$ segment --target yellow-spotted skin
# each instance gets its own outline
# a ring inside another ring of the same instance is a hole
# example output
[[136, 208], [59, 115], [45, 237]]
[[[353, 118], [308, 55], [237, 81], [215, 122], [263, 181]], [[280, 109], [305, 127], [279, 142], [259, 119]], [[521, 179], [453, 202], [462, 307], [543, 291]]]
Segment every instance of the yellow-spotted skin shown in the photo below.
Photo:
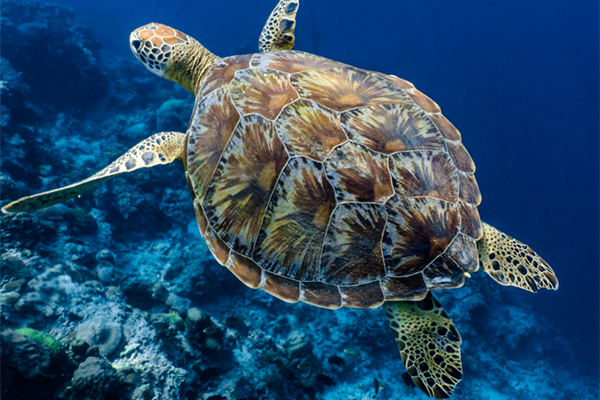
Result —
[[31, 212], [57, 204], [79, 196], [99, 184], [120, 174], [132, 172], [141, 168], [148, 168], [171, 163], [177, 159], [182, 160], [183, 150], [186, 134], [178, 132], [161, 132], [153, 135], [139, 143], [108, 166], [92, 176], [75, 184], [22, 198], [8, 204], [2, 208], [2, 212], [8, 214], [27, 212]]
[[295, 20], [299, 5], [299, 0], [280, 0], [268, 19], [259, 38], [259, 50], [262, 52], [267, 52], [283, 50], [290, 50], [294, 47], [295, 39], [295, 28], [296, 22]]
[[528, 246], [485, 223], [482, 223], [484, 235], [478, 243], [479, 249], [479, 258], [482, 269], [486, 272], [496, 281], [502, 285], [509, 286], [515, 286], [535, 293], [541, 288], [557, 290], [559, 284], [553, 269], [534, 251]]
[[384, 310], [407, 370], [416, 386], [429, 396], [438, 399], [446, 399], [451, 396], [456, 386], [463, 376], [460, 348], [462, 340], [458, 331], [450, 318], [435, 298], [430, 293], [424, 300], [413, 302], [387, 302], [384, 306]]

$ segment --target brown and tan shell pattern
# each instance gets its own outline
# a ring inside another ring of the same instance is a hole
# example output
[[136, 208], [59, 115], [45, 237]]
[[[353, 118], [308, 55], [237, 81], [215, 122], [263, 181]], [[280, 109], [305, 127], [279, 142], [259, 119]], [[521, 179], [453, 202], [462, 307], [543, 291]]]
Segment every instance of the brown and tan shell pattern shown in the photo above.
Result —
[[481, 199], [470, 156], [461, 143], [460, 133], [441, 113], [437, 104], [414, 88], [412, 84], [397, 77], [366, 71], [303, 52], [284, 51], [224, 58], [213, 67], [202, 84], [188, 133], [186, 169], [200, 230], [215, 258], [248, 286], [264, 290], [288, 302], [300, 301], [327, 308], [351, 307], [364, 308], [379, 307], [385, 300], [415, 300], [424, 298], [428, 290], [462, 286], [465, 273], [478, 269], [476, 240], [483, 234], [477, 208]]

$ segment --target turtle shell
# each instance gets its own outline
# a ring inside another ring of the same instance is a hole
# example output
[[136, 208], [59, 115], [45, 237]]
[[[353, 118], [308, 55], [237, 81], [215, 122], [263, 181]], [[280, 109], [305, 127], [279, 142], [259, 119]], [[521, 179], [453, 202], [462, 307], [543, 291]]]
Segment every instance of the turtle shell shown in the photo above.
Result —
[[464, 283], [464, 272], [478, 269], [476, 240], [483, 234], [476, 206], [482, 200], [474, 175], [474, 163], [462, 144], [459, 132], [441, 113], [437, 104], [414, 88], [413, 84], [393, 76], [364, 70], [296, 50], [223, 58], [210, 69], [201, 86], [188, 132], [186, 171], [200, 230], [215, 258], [248, 286], [262, 289], [288, 302], [301, 301], [323, 307], [373, 308], [388, 300], [415, 300], [424, 298], [428, 290], [459, 287]]

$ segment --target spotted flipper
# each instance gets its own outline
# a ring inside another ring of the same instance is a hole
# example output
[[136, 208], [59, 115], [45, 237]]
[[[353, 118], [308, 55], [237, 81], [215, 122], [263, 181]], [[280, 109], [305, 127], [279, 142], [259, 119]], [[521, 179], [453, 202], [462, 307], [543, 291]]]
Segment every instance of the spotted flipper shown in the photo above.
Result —
[[259, 48], [260, 52], [268, 52], [284, 50], [291, 50], [294, 46], [295, 35], [294, 32], [296, 23], [295, 20], [297, 11], [299, 4], [299, 0], [280, 0], [270, 16], [263, 29], [259, 38]]
[[141, 142], [129, 150], [122, 156], [105, 168], [89, 178], [65, 187], [26, 197], [14, 201], [2, 208], [2, 212], [8, 214], [24, 212], [30, 212], [64, 202], [78, 196], [94, 187], [100, 183], [123, 173], [131, 172], [138, 169], [152, 167], [157, 165], [168, 164], [182, 157], [185, 134], [178, 132], [162, 132], [155, 134]]
[[416, 385], [427, 395], [436, 399], [445, 399], [451, 396], [456, 386], [462, 377], [462, 369], [460, 347], [462, 341], [460, 335], [449, 316], [430, 292], [423, 300], [414, 302], [410, 301], [392, 301], [384, 303], [384, 311], [396, 340], [403, 361], [408, 373]]
[[559, 285], [556, 275], [550, 266], [536, 253], [528, 246], [490, 226], [482, 221], [483, 235], [478, 242], [479, 257], [481, 266], [493, 279], [502, 285], [509, 286], [515, 286], [535, 293], [541, 288], [557, 290]]

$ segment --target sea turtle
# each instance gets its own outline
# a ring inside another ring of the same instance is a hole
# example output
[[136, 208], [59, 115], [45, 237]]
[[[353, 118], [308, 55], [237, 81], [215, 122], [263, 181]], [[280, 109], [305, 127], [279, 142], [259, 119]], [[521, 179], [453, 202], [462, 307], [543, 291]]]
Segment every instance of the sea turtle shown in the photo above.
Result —
[[430, 397], [448, 398], [462, 377], [459, 332], [430, 291], [461, 287], [469, 274], [481, 267], [499, 284], [517, 286], [535, 293], [539, 288], [558, 289], [558, 281], [552, 269], [529, 247], [480, 221], [477, 208], [481, 200], [473, 161], [462, 144], [460, 132], [442, 115], [439, 106], [408, 82], [395, 76], [361, 69], [293, 49], [295, 21], [299, 0], [281, 0], [270, 16], [259, 38], [260, 53], [218, 58], [190, 36], [157, 22], [138, 28], [130, 36], [131, 49], [140, 62], [158, 76], [178, 82], [197, 97], [187, 133], [161, 132], [147, 138], [97, 174], [73, 185], [13, 201], [1, 210], [6, 213], [29, 212], [68, 200], [113, 177], [142, 168], [182, 160], [200, 231], [216, 260], [251, 288], [259, 288], [287, 302], [302, 302], [331, 309], [383, 307], [407, 370], [417, 386]]

